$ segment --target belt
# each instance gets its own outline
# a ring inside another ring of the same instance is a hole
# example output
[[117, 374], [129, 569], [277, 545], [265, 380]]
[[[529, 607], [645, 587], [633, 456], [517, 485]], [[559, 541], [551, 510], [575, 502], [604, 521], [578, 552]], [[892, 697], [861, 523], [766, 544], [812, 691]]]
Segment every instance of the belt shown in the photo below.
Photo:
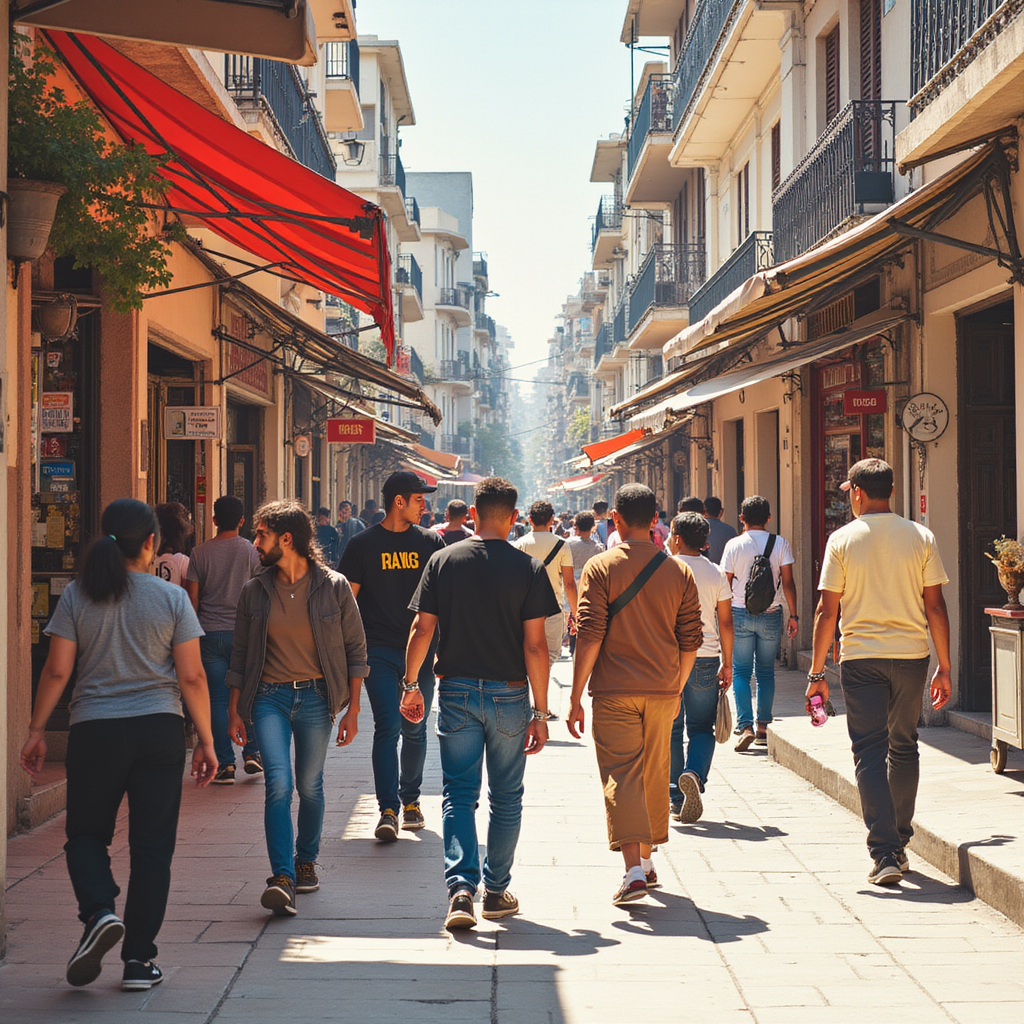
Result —
[[312, 678], [299, 680], [279, 682], [265, 682], [265, 685], [286, 686], [297, 690], [305, 688], [313, 687], [324, 682], [323, 677]]

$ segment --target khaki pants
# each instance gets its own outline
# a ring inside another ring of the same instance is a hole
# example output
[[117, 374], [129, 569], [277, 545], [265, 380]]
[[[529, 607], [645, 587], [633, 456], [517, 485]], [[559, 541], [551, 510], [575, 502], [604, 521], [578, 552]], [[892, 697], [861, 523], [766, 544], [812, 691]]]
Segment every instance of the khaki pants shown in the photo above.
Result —
[[668, 841], [669, 801], [669, 778], [671, 754], [671, 729], [678, 707], [678, 697], [622, 696], [594, 696], [592, 710], [592, 729], [604, 792], [610, 849], [617, 850], [624, 844], [638, 842], [657, 846]]
[[549, 656], [549, 661], [551, 665], [557, 662], [561, 656], [563, 638], [565, 627], [564, 613], [560, 612], [545, 619], [545, 632]]

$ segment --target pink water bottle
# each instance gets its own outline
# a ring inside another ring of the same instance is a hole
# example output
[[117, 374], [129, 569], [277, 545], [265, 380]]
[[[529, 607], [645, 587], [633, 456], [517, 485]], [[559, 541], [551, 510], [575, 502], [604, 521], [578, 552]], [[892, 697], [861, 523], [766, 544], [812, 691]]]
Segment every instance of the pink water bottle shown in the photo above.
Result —
[[816, 727], [820, 727], [826, 724], [828, 717], [827, 713], [824, 707], [821, 695], [815, 695], [810, 698], [810, 718], [812, 726]]

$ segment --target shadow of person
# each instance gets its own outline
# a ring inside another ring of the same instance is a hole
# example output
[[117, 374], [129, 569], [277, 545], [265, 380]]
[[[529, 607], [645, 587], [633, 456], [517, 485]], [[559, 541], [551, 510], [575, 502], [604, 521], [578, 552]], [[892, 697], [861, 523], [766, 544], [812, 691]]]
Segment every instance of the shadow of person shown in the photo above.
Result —
[[675, 830], [683, 834], [701, 838], [726, 839], [754, 842], [759, 842], [774, 838], [784, 837], [789, 834], [774, 826], [752, 826], [730, 821], [716, 822], [702, 820], [695, 823], [674, 826]]
[[976, 899], [973, 893], [962, 885], [922, 875], [912, 871], [905, 875], [898, 885], [878, 887], [858, 890], [858, 894], [885, 900], [897, 900], [902, 903], [921, 904], [954, 905], [968, 903]]
[[519, 917], [510, 917], [501, 920], [495, 930], [459, 930], [451, 933], [452, 939], [460, 944], [490, 950], [541, 950], [556, 956], [583, 956], [596, 954], [599, 949], [619, 945], [619, 939], [604, 936], [592, 929], [575, 929], [565, 931]]
[[629, 904], [630, 920], [613, 922], [613, 927], [637, 935], [694, 937], [717, 943], [741, 941], [745, 937], [763, 933], [770, 929], [766, 921], [753, 915], [737, 916], [699, 908], [690, 899], [655, 889], [647, 895], [661, 906], [648, 903]]

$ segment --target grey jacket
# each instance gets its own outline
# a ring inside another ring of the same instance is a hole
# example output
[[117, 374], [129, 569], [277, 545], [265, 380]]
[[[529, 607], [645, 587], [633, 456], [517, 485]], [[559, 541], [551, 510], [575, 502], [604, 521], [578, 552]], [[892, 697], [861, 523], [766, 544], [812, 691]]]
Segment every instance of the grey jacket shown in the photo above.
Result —
[[[312, 630], [328, 690], [332, 719], [350, 701], [349, 678], [364, 678], [369, 675], [364, 631], [356, 602], [347, 579], [342, 575], [317, 563], [310, 562], [311, 583], [307, 606]], [[238, 603], [231, 658], [225, 684], [241, 691], [238, 710], [244, 722], [251, 723], [252, 708], [265, 663], [267, 633], [275, 569], [267, 568], [260, 572], [243, 587]]]

